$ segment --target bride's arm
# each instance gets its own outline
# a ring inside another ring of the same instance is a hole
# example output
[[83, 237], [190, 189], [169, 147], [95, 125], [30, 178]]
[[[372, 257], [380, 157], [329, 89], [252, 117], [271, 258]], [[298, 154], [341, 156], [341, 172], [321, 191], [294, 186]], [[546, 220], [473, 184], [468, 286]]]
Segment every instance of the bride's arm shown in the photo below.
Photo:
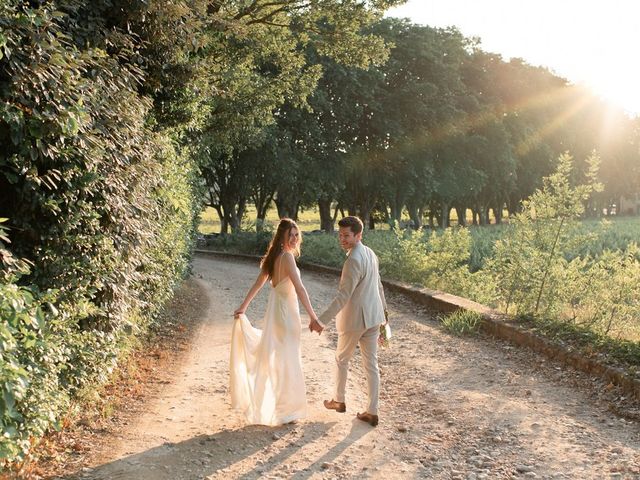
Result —
[[261, 269], [259, 274], [254, 284], [249, 291], [241, 305], [234, 312], [234, 316], [236, 316], [244, 313], [248, 307], [250, 303], [255, 296], [260, 290], [268, 279], [268, 274]]
[[317, 321], [318, 318], [313, 309], [307, 292], [301, 280], [293, 255], [289, 253], [285, 253], [283, 258], [287, 275], [289, 276], [294, 286], [297, 295], [312, 321]]

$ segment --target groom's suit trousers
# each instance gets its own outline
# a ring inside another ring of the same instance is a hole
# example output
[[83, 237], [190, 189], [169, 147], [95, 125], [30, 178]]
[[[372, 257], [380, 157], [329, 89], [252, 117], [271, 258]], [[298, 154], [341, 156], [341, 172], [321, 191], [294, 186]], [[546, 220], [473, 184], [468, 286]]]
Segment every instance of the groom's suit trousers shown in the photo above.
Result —
[[379, 330], [379, 326], [377, 325], [371, 328], [361, 330], [342, 332], [339, 333], [336, 352], [335, 384], [336, 388], [334, 398], [337, 402], [345, 402], [345, 394], [349, 362], [353, 355], [357, 345], [359, 345], [364, 369], [366, 374], [369, 404], [366, 411], [374, 415], [378, 415], [379, 377], [379, 371], [377, 357], [377, 345]]

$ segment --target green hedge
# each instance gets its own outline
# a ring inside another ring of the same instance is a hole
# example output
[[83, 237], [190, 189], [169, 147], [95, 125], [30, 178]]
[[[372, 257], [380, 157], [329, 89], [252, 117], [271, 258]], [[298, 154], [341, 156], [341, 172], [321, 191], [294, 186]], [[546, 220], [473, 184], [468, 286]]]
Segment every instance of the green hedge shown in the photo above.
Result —
[[188, 154], [179, 150], [166, 132], [152, 129], [152, 101], [138, 92], [146, 74], [138, 67], [136, 38], [108, 25], [97, 13], [108, 8], [107, 3], [61, 2], [58, 11], [54, 1], [33, 9], [25, 2], [11, 1], [0, 4], [0, 145], [0, 217], [6, 217], [0, 240], [0, 383], [1, 457], [6, 464], [24, 457], [35, 440], [58, 422], [80, 392], [107, 381], [130, 337], [147, 329], [187, 271], [199, 207], [195, 165]]

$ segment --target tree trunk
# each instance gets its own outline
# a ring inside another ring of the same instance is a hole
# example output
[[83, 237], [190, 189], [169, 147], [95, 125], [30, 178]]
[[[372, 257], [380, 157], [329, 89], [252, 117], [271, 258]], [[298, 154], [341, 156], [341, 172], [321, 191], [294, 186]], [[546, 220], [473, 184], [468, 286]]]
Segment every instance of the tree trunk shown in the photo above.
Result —
[[320, 216], [321, 229], [327, 233], [332, 233], [334, 230], [334, 219], [331, 215], [331, 199], [318, 199], [318, 204]]
[[520, 212], [522, 208], [522, 206], [521, 202], [513, 199], [510, 199], [507, 203], [507, 209], [509, 218], [510, 218]]
[[244, 215], [246, 211], [247, 202], [246, 198], [242, 198], [244, 199], [241, 199], [238, 205], [237, 212], [237, 216], [238, 228], [240, 228]]
[[477, 208], [478, 221], [478, 225], [482, 226], [486, 224], [483, 214], [483, 210], [484, 209], [480, 208], [478, 210]]
[[498, 224], [502, 224], [503, 212], [502, 204], [498, 206], [493, 208], [493, 212], [495, 217], [495, 223]]
[[458, 225], [461, 226], [465, 227], [466, 225], [466, 207], [456, 207], [456, 212], [458, 219]]
[[394, 202], [390, 205], [391, 211], [391, 220], [395, 223], [396, 222], [400, 223], [402, 211], [402, 205], [399, 205], [398, 202]]
[[445, 202], [441, 202], [441, 214], [440, 225], [442, 228], [446, 228], [450, 226], [450, 211], [451, 207]]
[[411, 219], [413, 228], [417, 230], [421, 228], [422, 226], [422, 213], [420, 209], [415, 206], [408, 206], [408, 211], [410, 219]]
[[289, 217], [289, 212], [288, 212], [286, 203], [280, 199], [276, 197], [275, 201], [278, 213], [278, 217], [281, 219], [282, 218]]
[[229, 225], [231, 227], [231, 231], [232, 233], [236, 233], [239, 231], [240, 227], [240, 222], [237, 215], [235, 211], [234, 211], [227, 213]]
[[256, 197], [254, 197], [254, 201], [256, 208], [256, 217], [257, 215], [256, 224], [256, 230], [259, 232], [263, 230], [269, 208], [273, 199], [273, 195], [269, 195], [264, 201], [260, 199], [256, 200]]
[[365, 227], [365, 228], [369, 227], [370, 229], [370, 214], [371, 210], [370, 208], [365, 206], [361, 206], [360, 211], [358, 217], [362, 220]]
[[227, 233], [229, 227], [231, 228], [231, 232], [235, 233], [239, 231], [241, 227], [241, 223], [246, 207], [246, 199], [241, 198], [236, 205], [232, 199], [228, 199], [227, 203], [223, 202], [221, 206], [222, 218], [224, 219], [222, 233]]
[[482, 206], [477, 209], [477, 211], [479, 219], [478, 224], [483, 226], [488, 224], [488, 215], [489, 209], [483, 206]]
[[297, 221], [300, 202], [292, 199], [284, 198], [280, 198], [276, 197], [275, 201], [278, 212], [279, 218], [290, 218], [295, 221]]
[[340, 203], [338, 202], [335, 207], [332, 221], [333, 221], [334, 225], [337, 219], [338, 213], [339, 212], [340, 212], [342, 216], [343, 219], [344, 217], [344, 211]]
[[219, 205], [214, 205], [213, 207], [216, 211], [219, 217], [221, 228], [220, 232], [223, 236], [224, 235], [228, 234], [228, 223], [221, 206]]

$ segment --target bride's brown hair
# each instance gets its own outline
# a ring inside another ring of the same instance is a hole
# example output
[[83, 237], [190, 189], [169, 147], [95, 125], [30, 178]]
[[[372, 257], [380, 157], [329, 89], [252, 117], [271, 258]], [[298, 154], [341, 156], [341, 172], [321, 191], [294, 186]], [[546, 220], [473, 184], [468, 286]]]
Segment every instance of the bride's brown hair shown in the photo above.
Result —
[[276, 231], [270, 243], [264, 256], [262, 257], [260, 265], [261, 269], [269, 275], [269, 277], [273, 277], [273, 271], [275, 266], [275, 262], [279, 255], [283, 252], [285, 242], [288, 242], [289, 231], [293, 228], [297, 228], [299, 235], [299, 241], [293, 255], [300, 257], [300, 246], [302, 242], [302, 234], [295, 221], [289, 218], [282, 218], [279, 223]]

